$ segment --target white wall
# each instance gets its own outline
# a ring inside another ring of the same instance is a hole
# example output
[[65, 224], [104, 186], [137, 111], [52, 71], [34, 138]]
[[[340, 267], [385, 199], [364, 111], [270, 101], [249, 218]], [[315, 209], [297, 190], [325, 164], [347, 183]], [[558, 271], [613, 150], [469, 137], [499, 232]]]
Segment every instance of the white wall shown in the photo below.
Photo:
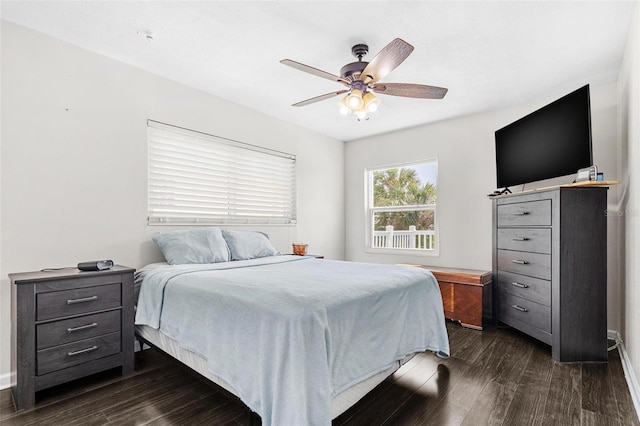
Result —
[[[491, 201], [486, 195], [496, 189], [494, 131], [587, 83], [577, 82], [557, 89], [557, 93], [509, 108], [441, 122], [347, 143], [345, 149], [346, 260], [390, 263], [417, 263], [435, 266], [487, 270], [491, 270]], [[438, 158], [438, 189], [437, 220], [439, 224], [440, 248], [439, 256], [415, 255], [391, 255], [365, 252], [364, 168], [425, 159]], [[591, 85], [591, 102], [594, 162], [605, 175], [605, 179], [616, 179], [618, 175], [616, 144], [616, 82]], [[618, 331], [620, 324], [620, 286], [618, 281], [616, 229], [612, 229], [616, 219], [609, 220], [608, 327]], [[573, 181], [572, 177], [540, 182], [525, 189]], [[613, 186], [609, 191], [609, 204], [616, 205], [619, 191]], [[510, 189], [520, 191], [522, 187]]]
[[10, 288], [7, 273], [76, 265], [79, 261], [108, 258], [122, 264], [138, 268], [150, 262], [162, 260], [162, 254], [148, 238], [161, 227], [148, 227], [146, 222], [146, 119], [151, 119], [295, 154], [298, 161], [298, 225], [263, 227], [279, 251], [291, 252], [291, 242], [307, 242], [311, 252], [338, 259], [344, 258], [344, 200], [343, 183], [344, 143], [312, 132], [151, 74], [22, 27], [3, 21], [2, 26], [1, 204], [0, 329], [0, 386], [6, 385], [10, 366]]
[[[624, 284], [622, 291], [624, 314], [623, 326], [621, 332], [635, 377], [630, 382], [637, 384], [640, 380], [640, 181], [640, 5], [636, 5], [633, 16], [632, 24], [620, 73], [618, 87], [620, 136], [619, 141], [619, 161], [622, 183], [621, 187], [622, 193], [620, 207], [621, 216], [619, 226], [626, 238], [620, 246], [623, 259], [620, 263], [623, 268], [621, 278]], [[632, 393], [636, 398], [640, 395]], [[636, 400], [636, 408], [640, 408]]]

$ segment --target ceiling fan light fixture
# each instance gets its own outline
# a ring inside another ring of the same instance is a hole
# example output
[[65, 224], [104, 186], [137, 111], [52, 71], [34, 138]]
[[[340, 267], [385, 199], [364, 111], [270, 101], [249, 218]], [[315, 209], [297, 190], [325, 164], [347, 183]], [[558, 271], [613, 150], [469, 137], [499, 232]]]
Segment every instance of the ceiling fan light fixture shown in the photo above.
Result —
[[364, 106], [364, 107], [367, 111], [372, 113], [377, 111], [379, 106], [381, 102], [373, 93], [369, 92], [368, 92], [363, 96]]
[[361, 109], [364, 105], [363, 95], [361, 90], [354, 89], [347, 95], [346, 100], [347, 106], [352, 110], [357, 110]]
[[351, 109], [348, 107], [347, 102], [347, 96], [345, 96], [341, 101], [337, 103], [338, 107], [339, 107], [339, 111], [341, 115], [347, 115], [351, 113]]
[[374, 94], [365, 89], [354, 88], [337, 103], [341, 115], [347, 115], [351, 114], [355, 115], [358, 121], [367, 121], [369, 113], [376, 113], [381, 102]]

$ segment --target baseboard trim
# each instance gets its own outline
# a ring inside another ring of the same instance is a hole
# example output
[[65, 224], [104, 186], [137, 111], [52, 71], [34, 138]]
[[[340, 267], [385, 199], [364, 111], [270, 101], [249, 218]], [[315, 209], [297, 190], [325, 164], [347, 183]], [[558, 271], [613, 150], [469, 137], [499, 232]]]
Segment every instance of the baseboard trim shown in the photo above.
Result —
[[0, 374], [0, 390], [2, 390], [7, 389], [11, 387], [11, 375], [10, 373]]
[[620, 337], [619, 333], [616, 331], [608, 330], [608, 338], [617, 342], [618, 344], [618, 350], [621, 358], [621, 362], [626, 380], [635, 410], [637, 416], [640, 420], [640, 387], [624, 344]]

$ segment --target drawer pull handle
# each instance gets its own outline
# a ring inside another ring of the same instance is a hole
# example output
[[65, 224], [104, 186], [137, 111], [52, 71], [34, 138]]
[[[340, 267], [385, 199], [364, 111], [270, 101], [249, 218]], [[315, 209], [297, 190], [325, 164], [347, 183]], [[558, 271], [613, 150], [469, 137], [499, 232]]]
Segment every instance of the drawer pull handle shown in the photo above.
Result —
[[527, 241], [530, 239], [527, 237], [516, 237], [511, 240], [515, 241]]
[[66, 301], [67, 305], [70, 305], [80, 303], [89, 302], [93, 301], [98, 300], [98, 296], [93, 296], [89, 297], [74, 299], [70, 299]]
[[94, 346], [80, 350], [71, 352], [68, 352], [68, 357], [71, 357], [87, 353], [94, 351], [98, 349], [98, 346], [94, 345]]
[[524, 284], [516, 282], [515, 282], [510, 283], [514, 286], [521, 288], [523, 288], [524, 289], [530, 287], [526, 284]]
[[528, 312], [528, 309], [517, 305], [512, 305], [512, 309], [513, 308], [519, 311], [524, 312]]
[[519, 260], [515, 259], [517, 260], [512, 260], [513, 263], [518, 264], [525, 265], [529, 264], [529, 262], [525, 260]]
[[528, 214], [530, 213], [527, 211], [521, 211], [523, 212], [518, 212], [514, 213], [514, 215], [519, 216], [529, 215]]
[[83, 330], [93, 328], [98, 326], [98, 324], [94, 322], [94, 323], [89, 324], [81, 326], [69, 328], [67, 328], [67, 331], [69, 334], [74, 332]]

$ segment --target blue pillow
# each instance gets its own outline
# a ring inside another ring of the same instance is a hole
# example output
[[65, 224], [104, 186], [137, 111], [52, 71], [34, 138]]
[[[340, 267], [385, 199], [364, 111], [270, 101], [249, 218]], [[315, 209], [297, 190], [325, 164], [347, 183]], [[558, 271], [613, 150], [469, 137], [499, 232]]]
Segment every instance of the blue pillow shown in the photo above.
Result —
[[199, 264], [223, 262], [229, 261], [229, 249], [223, 237], [220, 229], [216, 227], [208, 227], [193, 229], [172, 231], [152, 236], [153, 241], [158, 245], [168, 263], [173, 265], [182, 264]]
[[222, 235], [228, 245], [230, 252], [231, 260], [245, 260], [270, 256], [279, 255], [280, 254], [271, 244], [266, 234], [259, 232], [236, 231], [222, 230]]

